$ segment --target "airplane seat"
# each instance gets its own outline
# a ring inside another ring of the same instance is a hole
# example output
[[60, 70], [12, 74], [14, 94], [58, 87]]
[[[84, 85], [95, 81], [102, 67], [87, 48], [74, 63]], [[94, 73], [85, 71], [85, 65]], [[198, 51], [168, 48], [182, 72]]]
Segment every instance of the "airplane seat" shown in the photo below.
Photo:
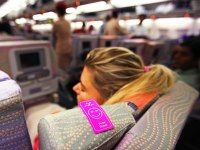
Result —
[[191, 118], [194, 118], [200, 121], [200, 96], [199, 96], [196, 101], [193, 107], [192, 111], [190, 115]]
[[[198, 96], [198, 92], [183, 82], [178, 81], [172, 90], [166, 94], [158, 98], [150, 107], [138, 121], [134, 118], [132, 118], [132, 128], [125, 132], [125, 137], [124, 134], [119, 134], [116, 136], [122, 140], [116, 144], [115, 138], [106, 139], [106, 142], [100, 138], [103, 134], [96, 135], [92, 133], [82, 134], [85, 132], [85, 128], [91, 130], [90, 126], [84, 118], [82, 117], [81, 121], [85, 123], [80, 123], [77, 119], [83, 116], [81, 111], [76, 110], [76, 113], [66, 111], [61, 113], [49, 115], [39, 121], [39, 138], [47, 137], [41, 140], [40, 146], [42, 146], [42, 149], [51, 149], [56, 147], [60, 149], [64, 149], [67, 147], [71, 147], [78, 146], [75, 148], [84, 149], [90, 149], [90, 147], [86, 147], [85, 143], [89, 137], [93, 140], [92, 145], [96, 141], [98, 145], [103, 145], [104, 149], [108, 143], [109, 149], [126, 150], [130, 150], [153, 149], [174, 149], [175, 146], [183, 127], [193, 105]], [[68, 126], [69, 122], [77, 125], [81, 128], [74, 128], [74, 126]], [[119, 110], [117, 117], [119, 119], [126, 119], [120, 115]], [[76, 118], [76, 121], [75, 120], [71, 122], [65, 118], [70, 118]], [[115, 105], [107, 106], [110, 110], [114, 109]], [[138, 111], [134, 111], [132, 115], [136, 113]], [[111, 132], [106, 132], [105, 136]], [[96, 149], [101, 149], [100, 147], [96, 147]], [[126, 117], [129, 115], [127, 113]], [[116, 114], [113, 115], [116, 117]], [[109, 144], [113, 144], [112, 146]], [[81, 127], [86, 126], [88, 127]]]
[[158, 61], [159, 63], [164, 64], [168, 66], [170, 66], [172, 61], [172, 55], [174, 47], [177, 45], [178, 41], [174, 39], [175, 40], [166, 40], [162, 41], [164, 42], [164, 45], [159, 56]]
[[121, 39], [123, 39], [118, 36], [108, 35], [102, 35], [101, 37], [100, 35], [99, 42], [99, 47], [108, 47], [115, 46], [119, 46], [120, 42], [121, 44]]
[[144, 39], [123, 39], [125, 40], [121, 41], [121, 46], [125, 47], [129, 49], [135, 53], [141, 56], [142, 56], [142, 52], [146, 45], [146, 40]]
[[164, 52], [163, 51], [164, 43], [160, 42], [152, 41], [144, 39], [125, 39], [121, 42], [121, 46], [125, 47], [129, 49], [135, 53], [141, 56], [145, 64], [146, 65], [150, 65], [148, 64], [163, 62], [160, 60], [164, 58], [162, 56]]
[[144, 39], [125, 39], [121, 42], [121, 46], [125, 47], [129, 49], [135, 53], [139, 55], [143, 58], [143, 52], [147, 44], [147, 41]]
[[163, 53], [164, 46], [165, 46], [163, 42], [153, 41], [148, 41], [145, 47], [142, 52], [142, 57], [145, 64], [148, 65], [157, 63], [161, 63], [162, 61], [162, 59], [161, 58], [164, 52]]
[[9, 76], [5, 73], [1, 71], [0, 72], [0, 149], [17, 149], [30, 150], [32, 149], [29, 134], [27, 129], [25, 117], [24, 112], [24, 108], [22, 100], [21, 91], [21, 90], [17, 83], [13, 80], [11, 80]]
[[[148, 148], [149, 149], [174, 149], [183, 127], [193, 105], [195, 101], [198, 97], [198, 92], [183, 82], [178, 81], [170, 92], [160, 97], [135, 124], [134, 118], [130, 116], [130, 113], [134, 113], [133, 109], [130, 111], [128, 107], [121, 106], [117, 107], [118, 112], [121, 112], [123, 109], [124, 115], [123, 119], [127, 120], [126, 128], [119, 132], [117, 136], [118, 140], [125, 132], [127, 132], [125, 135], [115, 148], [115, 149], [120, 150], [124, 149], [131, 150], [139, 149], [139, 150]], [[24, 149], [31, 150], [31, 144], [24, 115], [24, 109], [21, 96], [21, 90], [15, 81], [11, 80], [9, 76], [0, 70], [0, 72], [0, 129], [0, 149]], [[54, 123], [49, 125], [51, 126], [39, 126], [41, 127], [46, 131], [45, 136], [49, 134], [47, 128], [51, 127], [51, 133], [52, 137], [57, 138], [52, 131], [54, 131], [53, 127], [57, 127], [52, 125], [58, 125], [58, 130], [64, 130], [69, 128], [65, 125], [59, 126], [55, 117], [55, 120], [54, 117], [55, 115], [50, 115], [50, 122]], [[53, 140], [48, 138], [43, 140], [43, 145], [47, 144]], [[70, 134], [73, 135], [73, 131], [69, 130]], [[114, 110], [116, 109], [111, 106], [105, 106], [110, 107]], [[117, 114], [113, 115], [116, 117], [121, 115]], [[62, 115], [67, 115], [67, 113], [63, 112]], [[81, 112], [80, 113], [76, 111], [79, 117]], [[61, 124], [66, 122], [64, 121], [61, 120]], [[109, 144], [114, 141], [107, 142]], [[72, 119], [76, 116], [71, 116]], [[119, 123], [121, 122], [115, 120]], [[133, 127], [130, 129], [131, 125]], [[107, 110], [111, 110], [110, 108]]]
[[98, 47], [98, 42], [99, 36], [95, 35], [77, 35], [75, 36], [74, 34], [73, 39], [73, 46], [74, 52], [73, 50], [74, 55], [73, 53], [74, 56], [72, 57], [78, 58], [80, 57], [82, 53], [87, 52], [88, 52], [93, 49]]
[[199, 134], [200, 132], [200, 127], [199, 129], [200, 123], [200, 95], [199, 97], [195, 103], [193, 107], [192, 111], [189, 116], [181, 134], [176, 146], [175, 150], [179, 150], [186, 149], [184, 150], [191, 149], [198, 150], [200, 146], [199, 140], [200, 140]]
[[152, 149], [162, 150], [165, 149], [174, 149], [185, 123], [194, 103], [197, 99], [199, 94], [197, 91], [181, 81], [178, 81], [173, 88], [169, 93], [164, 95], [157, 100], [140, 119], [132, 129], [128, 131], [116, 148], [116, 150], [131, 150]]

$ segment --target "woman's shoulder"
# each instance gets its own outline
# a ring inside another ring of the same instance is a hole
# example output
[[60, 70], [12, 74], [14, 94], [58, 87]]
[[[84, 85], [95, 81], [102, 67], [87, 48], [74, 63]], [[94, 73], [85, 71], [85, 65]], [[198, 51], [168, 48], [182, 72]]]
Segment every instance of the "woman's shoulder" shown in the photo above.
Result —
[[54, 27], [59, 25], [60, 23], [60, 21], [58, 20], [54, 22], [53, 25]]

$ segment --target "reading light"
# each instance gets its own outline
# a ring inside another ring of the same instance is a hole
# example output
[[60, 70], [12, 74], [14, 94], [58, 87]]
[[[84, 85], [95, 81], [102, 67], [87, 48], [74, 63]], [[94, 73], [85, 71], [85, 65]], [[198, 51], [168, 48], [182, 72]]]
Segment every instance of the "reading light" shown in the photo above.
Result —
[[125, 7], [134, 6], [148, 4], [161, 2], [170, 1], [168, 0], [112, 0], [110, 1], [111, 5], [114, 5], [112, 6], [120, 8]]
[[101, 11], [110, 9], [113, 7], [109, 4], [108, 4], [104, 1], [101, 1], [93, 3], [82, 5], [77, 7], [77, 11], [80, 13], [84, 13], [93, 12]]
[[52, 31], [52, 24], [37, 24], [32, 26], [33, 31], [37, 31], [41, 33], [44, 32], [48, 32]]
[[37, 15], [33, 15], [33, 20], [45, 20], [44, 16], [41, 14], [35, 14]]
[[27, 23], [27, 19], [23, 18], [18, 18], [20, 19], [16, 19], [15, 22], [18, 24], [23, 24]]
[[12, 14], [14, 12], [16, 13], [22, 11], [20, 10], [24, 10], [28, 4], [32, 4], [37, 0], [8, 0], [0, 6], [0, 18], [1, 18], [9, 14]]
[[66, 13], [71, 14], [71, 13], [75, 13], [76, 11], [76, 9], [72, 7], [70, 7], [66, 9]]
[[76, 14], [66, 14], [65, 17], [66, 20], [71, 20], [69, 21], [74, 20], [78, 17], [77, 16]]
[[51, 19], [56, 20], [58, 18], [56, 14], [57, 13], [51, 12], [46, 12], [48, 13], [44, 13], [43, 16], [44, 19]]

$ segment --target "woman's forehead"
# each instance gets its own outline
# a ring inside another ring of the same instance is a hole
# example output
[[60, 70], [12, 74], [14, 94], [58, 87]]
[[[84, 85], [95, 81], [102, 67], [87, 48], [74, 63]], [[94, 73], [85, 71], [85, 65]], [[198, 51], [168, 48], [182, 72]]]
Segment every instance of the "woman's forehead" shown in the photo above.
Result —
[[91, 73], [87, 67], [84, 67], [81, 75], [81, 79], [80, 80], [83, 85], [87, 87], [89, 85], [90, 87], [91, 83]]

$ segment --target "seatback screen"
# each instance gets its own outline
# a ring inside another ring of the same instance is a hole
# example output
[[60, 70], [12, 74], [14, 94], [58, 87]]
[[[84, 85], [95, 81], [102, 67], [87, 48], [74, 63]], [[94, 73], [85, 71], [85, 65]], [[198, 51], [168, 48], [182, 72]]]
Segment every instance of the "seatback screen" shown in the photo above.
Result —
[[106, 41], [105, 45], [106, 47], [110, 47], [111, 45], [111, 41]]
[[88, 51], [91, 50], [91, 42], [89, 41], [84, 41], [82, 44], [82, 48], [84, 51]]
[[41, 65], [40, 57], [38, 52], [31, 52], [33, 53], [28, 53], [20, 54], [19, 57], [20, 62], [21, 66], [21, 69], [25, 69], [33, 67], [36, 67]]
[[42, 69], [44, 66], [45, 68], [46, 62], [45, 49], [43, 48], [34, 48], [30, 49], [26, 48], [28, 49], [22, 49], [18, 51], [15, 52], [16, 55], [17, 65], [18, 70], [23, 71], [32, 71], [40, 69]]

